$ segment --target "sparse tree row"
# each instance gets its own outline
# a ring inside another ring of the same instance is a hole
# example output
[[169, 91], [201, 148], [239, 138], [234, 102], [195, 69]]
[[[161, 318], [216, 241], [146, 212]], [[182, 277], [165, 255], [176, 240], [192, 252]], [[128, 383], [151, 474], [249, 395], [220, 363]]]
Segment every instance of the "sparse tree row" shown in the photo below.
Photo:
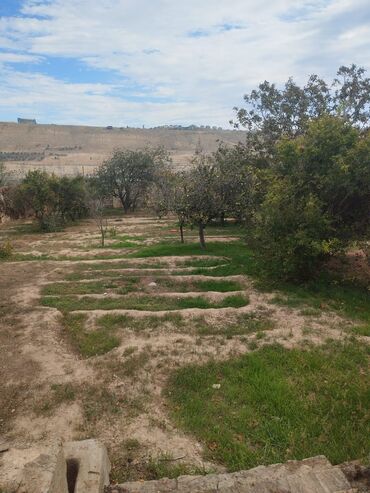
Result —
[[9, 216], [18, 217], [32, 211], [42, 230], [51, 230], [90, 214], [98, 224], [103, 243], [107, 225], [104, 216], [104, 206], [115, 197], [126, 213], [146, 207], [160, 218], [168, 214], [175, 215], [178, 222], [180, 242], [184, 242], [184, 228], [188, 226], [197, 229], [201, 248], [206, 248], [206, 226], [216, 221], [223, 225], [231, 221], [244, 224], [247, 241], [254, 249], [267, 273], [280, 278], [300, 280], [314, 276], [328, 257], [338, 254], [356, 242], [363, 242], [365, 251], [369, 252], [370, 198], [370, 79], [365, 77], [365, 70], [354, 66], [339, 68], [337, 76], [331, 86], [313, 74], [302, 89], [290, 79], [281, 91], [266, 81], [244, 98], [247, 108], [236, 108], [236, 125], [247, 129], [245, 142], [232, 147], [222, 143], [214, 154], [206, 155], [197, 149], [187, 171], [178, 172], [173, 168], [169, 154], [162, 148], [147, 148], [139, 150], [118, 150], [101, 166], [93, 177], [60, 178], [36, 171], [29, 172], [20, 185], [4, 188], [6, 177], [2, 168], [0, 174], [2, 184], [1, 207]]

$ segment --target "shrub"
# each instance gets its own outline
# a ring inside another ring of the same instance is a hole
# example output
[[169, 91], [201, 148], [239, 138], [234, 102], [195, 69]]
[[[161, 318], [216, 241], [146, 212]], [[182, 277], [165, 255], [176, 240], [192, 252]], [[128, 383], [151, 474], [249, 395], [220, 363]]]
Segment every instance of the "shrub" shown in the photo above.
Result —
[[266, 270], [278, 277], [285, 278], [302, 279], [313, 276], [321, 262], [327, 257], [345, 248], [353, 241], [366, 237], [369, 230], [370, 200], [370, 133], [361, 134], [342, 119], [326, 116], [311, 123], [305, 135], [294, 139], [283, 139], [278, 145], [278, 158], [270, 172], [270, 183], [259, 213], [256, 217], [253, 238], [257, 246], [257, 252], [262, 257]]
[[13, 247], [12, 243], [8, 240], [4, 241], [5, 242], [0, 243], [0, 259], [7, 259], [11, 257], [13, 253]]

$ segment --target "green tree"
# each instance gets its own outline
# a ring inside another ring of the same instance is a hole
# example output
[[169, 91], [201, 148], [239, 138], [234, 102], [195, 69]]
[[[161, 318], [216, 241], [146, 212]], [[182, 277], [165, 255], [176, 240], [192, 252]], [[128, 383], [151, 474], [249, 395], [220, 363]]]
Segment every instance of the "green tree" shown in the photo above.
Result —
[[270, 186], [257, 216], [254, 236], [258, 251], [264, 261], [264, 265], [272, 272], [280, 277], [300, 279], [312, 276], [322, 261], [347, 246], [353, 241], [366, 237], [369, 231], [370, 205], [370, 132], [362, 133], [343, 119], [330, 116], [324, 116], [309, 124], [306, 134], [293, 139], [283, 138], [277, 146], [277, 160], [270, 174]]
[[100, 167], [97, 172], [97, 178], [100, 185], [103, 190], [110, 195], [119, 199], [125, 212], [135, 210], [138, 204], [139, 199], [145, 196], [151, 184], [154, 180], [155, 173], [168, 160], [168, 156], [163, 148], [148, 149], [139, 150], [118, 150], [114, 151], [113, 156]]
[[258, 168], [265, 168], [271, 166], [275, 158], [275, 143], [283, 137], [293, 138], [304, 134], [310, 121], [325, 115], [329, 115], [341, 117], [351, 125], [363, 128], [369, 126], [370, 112], [370, 78], [366, 77], [366, 72], [363, 68], [352, 65], [348, 67], [340, 67], [334, 80], [328, 83], [316, 75], [311, 75], [303, 87], [297, 85], [290, 77], [283, 88], [278, 88], [275, 84], [265, 81], [249, 93], [244, 95], [245, 107], [235, 108], [236, 120], [231, 122], [236, 127], [242, 127], [248, 130], [245, 143], [242, 148], [250, 164]]
[[245, 221], [252, 215], [255, 198], [255, 191], [257, 191], [257, 179], [256, 174], [246, 159], [246, 154], [240, 151], [240, 146], [235, 146], [231, 147], [224, 144], [220, 144], [218, 150], [213, 154], [211, 158], [216, 174], [215, 188], [218, 196], [218, 201], [220, 209], [218, 213], [222, 225], [224, 225], [225, 218], [228, 216], [234, 218], [238, 221]]
[[202, 248], [206, 247], [204, 230], [211, 220], [218, 217], [221, 209], [220, 204], [220, 198], [217, 187], [217, 174], [216, 169], [209, 157], [202, 154], [194, 156], [192, 161], [193, 167], [189, 173], [188, 178], [188, 182], [186, 190], [186, 213], [190, 223], [198, 227], [200, 244]]
[[88, 210], [84, 178], [80, 177], [58, 177], [54, 174], [50, 175], [44, 171], [37, 170], [28, 172], [20, 185], [14, 188], [11, 198], [11, 205], [9, 205], [16, 215], [24, 215], [28, 213], [33, 213], [40, 225], [40, 229], [52, 231], [62, 228], [67, 221], [74, 221], [87, 215]]

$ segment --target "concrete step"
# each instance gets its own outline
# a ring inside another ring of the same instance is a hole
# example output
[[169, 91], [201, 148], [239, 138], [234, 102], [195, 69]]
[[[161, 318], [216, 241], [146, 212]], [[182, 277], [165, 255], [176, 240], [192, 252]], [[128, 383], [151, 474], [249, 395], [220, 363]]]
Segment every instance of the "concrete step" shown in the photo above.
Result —
[[355, 493], [350, 484], [341, 470], [331, 465], [329, 461], [323, 456], [319, 456], [299, 461], [288, 461], [287, 463], [268, 466], [260, 466], [249, 470], [226, 474], [212, 474], [204, 476], [183, 476], [176, 479], [164, 479], [156, 481], [140, 482], [131, 482], [120, 485], [108, 487], [107, 491], [111, 493], [168, 493], [172, 492], [181, 493]]

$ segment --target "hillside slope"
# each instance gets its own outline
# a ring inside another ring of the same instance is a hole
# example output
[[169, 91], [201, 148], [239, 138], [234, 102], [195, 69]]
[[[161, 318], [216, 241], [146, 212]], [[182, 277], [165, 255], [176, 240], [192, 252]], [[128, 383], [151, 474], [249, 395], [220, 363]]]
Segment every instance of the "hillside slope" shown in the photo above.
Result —
[[149, 129], [115, 128], [110, 130], [105, 128], [80, 126], [42, 125], [34, 125], [10, 123], [0, 123], [0, 160], [4, 162], [8, 169], [16, 170], [23, 173], [30, 169], [40, 168], [60, 174], [90, 173], [106, 159], [114, 149], [119, 148], [137, 149], [149, 144], [154, 145], [162, 145], [171, 153], [175, 167], [181, 167], [186, 166], [195, 150], [199, 146], [206, 152], [214, 151], [217, 147], [219, 141], [234, 144], [244, 140], [245, 133], [241, 131], [225, 130], [193, 130]]

